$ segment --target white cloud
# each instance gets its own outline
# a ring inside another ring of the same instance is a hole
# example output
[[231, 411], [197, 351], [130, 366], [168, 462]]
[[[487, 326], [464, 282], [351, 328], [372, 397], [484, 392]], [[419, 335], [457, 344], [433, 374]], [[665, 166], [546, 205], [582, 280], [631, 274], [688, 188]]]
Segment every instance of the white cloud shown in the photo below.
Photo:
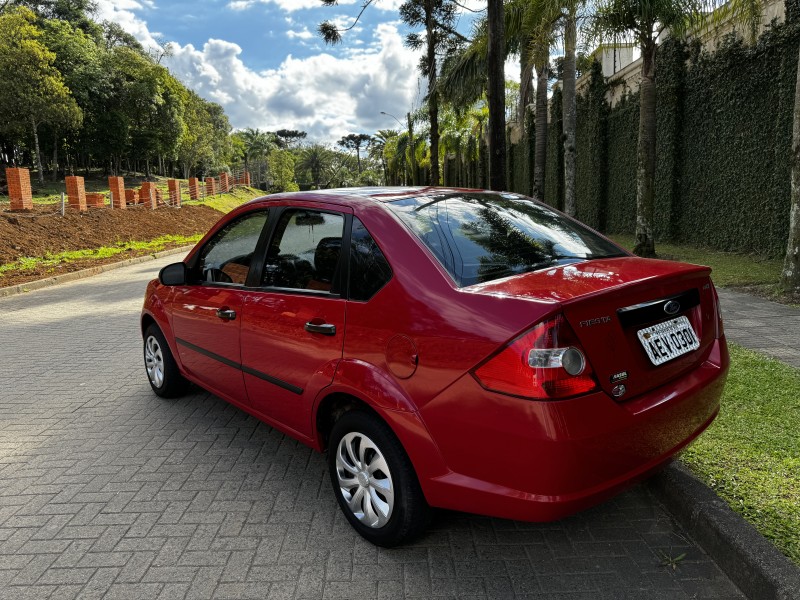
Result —
[[[301, 10], [322, 8], [323, 6], [320, 0], [232, 0], [228, 5], [232, 10], [244, 10], [256, 4], [272, 4], [286, 12], [293, 12]], [[376, 9], [386, 11], [396, 11], [405, 0], [375, 0], [372, 6]], [[338, 0], [338, 6], [353, 5], [362, 2], [362, 0]]]
[[239, 45], [223, 40], [210, 39], [201, 49], [174, 44], [174, 55], [166, 61], [173, 73], [202, 96], [221, 104], [236, 128], [251, 127], [272, 130], [284, 128], [306, 130], [312, 139], [332, 141], [348, 133], [361, 132], [369, 133], [389, 125], [380, 111], [403, 115], [417, 98], [417, 57], [403, 46], [401, 37], [395, 25], [381, 24], [375, 30], [372, 43], [363, 48], [350, 51], [340, 58], [324, 53], [299, 59], [288, 56], [277, 68], [258, 73], [247, 67], [242, 58]]
[[307, 40], [315, 38], [317, 35], [309, 31], [307, 27], [304, 27], [302, 31], [297, 31], [287, 30], [286, 35], [291, 39], [296, 39]]

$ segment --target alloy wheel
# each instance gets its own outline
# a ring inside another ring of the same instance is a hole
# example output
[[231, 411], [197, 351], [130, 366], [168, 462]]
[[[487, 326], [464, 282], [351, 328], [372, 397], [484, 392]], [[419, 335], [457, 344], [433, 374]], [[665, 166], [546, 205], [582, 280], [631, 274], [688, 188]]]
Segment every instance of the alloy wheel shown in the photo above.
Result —
[[352, 514], [364, 525], [376, 529], [385, 526], [391, 517], [394, 507], [394, 488], [391, 474], [386, 460], [377, 445], [364, 434], [357, 432], [349, 432], [341, 439], [336, 450], [336, 471], [340, 492]]

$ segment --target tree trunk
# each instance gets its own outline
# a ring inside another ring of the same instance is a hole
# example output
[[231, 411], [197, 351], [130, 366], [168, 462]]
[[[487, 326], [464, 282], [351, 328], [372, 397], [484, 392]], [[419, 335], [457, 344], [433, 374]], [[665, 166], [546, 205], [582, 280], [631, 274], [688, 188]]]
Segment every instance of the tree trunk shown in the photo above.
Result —
[[36, 163], [38, 171], [38, 178], [40, 183], [44, 184], [44, 176], [42, 164], [41, 160], [40, 147], [38, 133], [38, 126], [33, 116], [31, 116], [31, 124], [32, 126], [35, 144], [35, 155]]
[[58, 178], [58, 134], [57, 129], [54, 133], [54, 143], [53, 156], [52, 163], [53, 161], [52, 170], [52, 180], [55, 182]]
[[544, 202], [545, 192], [545, 172], [547, 152], [548, 120], [548, 114], [549, 110], [547, 92], [547, 83], [549, 75], [549, 69], [546, 60], [542, 65], [538, 66], [537, 71], [535, 130], [534, 175], [534, 198]]
[[634, 253], [639, 256], [652, 258], [656, 256], [652, 228], [654, 210], [656, 150], [656, 108], [655, 63], [656, 44], [652, 39], [642, 43], [642, 79], [640, 89], [640, 109], [639, 134], [637, 152], [637, 202], [636, 227]]
[[436, 89], [437, 83], [437, 72], [436, 49], [438, 38], [435, 28], [434, 13], [435, 4], [434, 0], [425, 0], [425, 10], [427, 45], [428, 91], [428, 107], [430, 126], [430, 144], [431, 158], [430, 185], [437, 187], [440, 183], [439, 152], [438, 93]]
[[574, 218], [577, 214], [575, 182], [576, 164], [576, 94], [575, 90], [576, 70], [576, 51], [577, 29], [575, 7], [572, 6], [566, 19], [564, 35], [565, 53], [563, 64], [563, 104], [562, 108], [563, 116], [564, 146], [564, 212]]
[[506, 181], [506, 150], [505, 127], [505, 85], [504, 72], [505, 50], [504, 13], [503, 0], [488, 0], [487, 18], [488, 22], [488, 50], [487, 54], [488, 72], [488, 100], [489, 110], [488, 127], [489, 185], [490, 189], [498, 191], [504, 189]]
[[791, 203], [789, 229], [787, 245], [787, 250], [781, 275], [781, 286], [784, 291], [796, 295], [800, 295], [800, 63], [799, 61], [797, 74], [793, 120], [793, 131], [791, 165]]
[[410, 111], [407, 115], [409, 138], [409, 152], [410, 158], [411, 180], [413, 186], [419, 185], [418, 184], [416, 162], [416, 157], [413, 133], [413, 121]]
[[526, 112], [527, 106], [532, 103], [533, 87], [533, 64], [530, 49], [530, 37], [523, 34], [520, 44], [520, 80], [519, 103], [517, 114], [517, 120], [520, 126], [524, 128]]

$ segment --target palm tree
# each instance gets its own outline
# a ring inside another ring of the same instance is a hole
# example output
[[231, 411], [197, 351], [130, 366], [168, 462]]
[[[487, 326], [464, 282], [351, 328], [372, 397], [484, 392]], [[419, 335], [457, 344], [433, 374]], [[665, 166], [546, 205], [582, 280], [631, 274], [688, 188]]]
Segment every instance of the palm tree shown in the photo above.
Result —
[[[419, 64], [420, 73], [428, 79], [428, 91], [427, 102], [430, 127], [430, 143], [433, 156], [438, 156], [439, 131], [438, 116], [439, 105], [437, 93], [438, 61], [437, 54], [447, 54], [453, 51], [454, 45], [468, 41], [456, 29], [458, 3], [454, 0], [407, 0], [399, 6], [399, 13], [403, 22], [412, 27], [425, 27], [425, 38], [416, 33], [412, 33], [406, 36], [406, 45], [414, 49], [421, 49], [424, 45], [426, 51]], [[340, 29], [334, 22], [326, 21], [319, 25], [318, 31], [326, 43], [333, 44], [342, 42], [342, 33], [355, 27], [366, 9], [377, 0], [364, 0], [354, 21], [348, 28]], [[430, 166], [430, 185], [439, 185], [439, 163], [434, 160]], [[325, 6], [334, 6], [338, 4], [338, 0], [319, 0]], [[493, 2], [502, 4], [502, 0], [489, 0], [490, 4]]]
[[255, 180], [258, 183], [263, 182], [262, 167], [266, 167], [267, 154], [276, 147], [275, 139], [273, 134], [257, 129], [247, 128], [240, 133], [245, 145], [244, 154], [245, 171], [250, 171], [250, 162], [257, 159], [258, 171]]
[[320, 187], [323, 173], [328, 167], [331, 159], [329, 150], [320, 144], [313, 144], [302, 151], [300, 158], [297, 164], [297, 168], [310, 172], [312, 185], [317, 189]]
[[386, 152], [390, 141], [398, 136], [398, 132], [388, 129], [376, 131], [368, 148], [368, 154], [371, 159], [376, 160], [380, 160], [382, 166], [384, 178], [384, 185], [389, 185], [389, 180], [387, 164], [388, 164]]
[[530, 90], [533, 71], [536, 70], [536, 93], [534, 171], [533, 194], [540, 199], [544, 199], [545, 170], [547, 150], [548, 106], [547, 85], [550, 71], [549, 64], [550, 49], [555, 45], [554, 32], [556, 25], [562, 16], [562, 12], [558, 6], [551, 2], [520, 0], [511, 0], [506, 7], [506, 30], [508, 38], [518, 40], [521, 68], [521, 80], [520, 103], [518, 118], [519, 125], [524, 125], [525, 108], [530, 102]]

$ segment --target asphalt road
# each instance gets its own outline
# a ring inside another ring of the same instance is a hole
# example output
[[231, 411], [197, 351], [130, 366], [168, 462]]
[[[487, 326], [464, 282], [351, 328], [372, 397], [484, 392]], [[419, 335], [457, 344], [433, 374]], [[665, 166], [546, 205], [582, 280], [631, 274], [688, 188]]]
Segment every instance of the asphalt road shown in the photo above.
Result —
[[441, 511], [428, 534], [410, 546], [393, 550], [378, 549], [363, 541], [347, 524], [332, 496], [322, 457], [200, 389], [177, 401], [160, 400], [149, 389], [142, 363], [138, 317], [146, 282], [173, 256], [0, 301], [0, 598], [401, 598], [689, 599], [742, 598], [739, 591], [642, 486], [594, 509], [556, 523], [530, 524]]

